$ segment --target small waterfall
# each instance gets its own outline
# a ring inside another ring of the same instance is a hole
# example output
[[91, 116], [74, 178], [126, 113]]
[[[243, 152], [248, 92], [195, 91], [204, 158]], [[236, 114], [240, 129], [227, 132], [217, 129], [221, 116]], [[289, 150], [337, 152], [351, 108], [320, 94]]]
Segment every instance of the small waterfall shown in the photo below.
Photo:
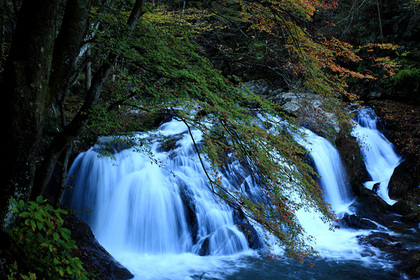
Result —
[[[340, 156], [336, 148], [326, 139], [316, 134], [309, 130], [304, 129], [305, 138], [295, 135], [295, 138], [308, 152], [313, 161], [314, 168], [319, 176], [319, 186], [324, 192], [324, 199], [330, 204], [332, 209], [340, 219], [345, 213], [352, 214], [350, 207], [354, 201]], [[344, 260], [349, 260], [362, 259], [366, 249], [358, 243], [358, 237], [369, 233], [369, 231], [363, 230], [355, 230], [343, 228], [338, 228], [333, 231], [330, 230], [329, 224], [323, 221], [315, 209], [300, 209], [296, 214], [306, 233], [314, 237], [312, 246], [319, 252], [322, 257]]]
[[344, 168], [339, 154], [336, 148], [326, 139], [317, 135], [309, 130], [305, 130], [306, 137], [305, 138], [306, 141], [299, 141], [309, 152], [310, 155], [314, 162], [315, 170], [320, 177], [319, 180], [320, 187], [324, 190], [324, 199], [331, 205], [332, 209], [338, 215], [341, 213], [348, 213], [350, 204], [352, 203], [354, 199], [351, 194]]
[[366, 168], [371, 177], [371, 181], [365, 182], [365, 187], [376, 192], [384, 201], [391, 205], [397, 201], [390, 199], [388, 192], [388, 184], [394, 170], [399, 164], [401, 160], [394, 150], [393, 146], [377, 128], [378, 118], [371, 107], [369, 108], [356, 110], [356, 120], [357, 122], [351, 134], [357, 138], [360, 145]]

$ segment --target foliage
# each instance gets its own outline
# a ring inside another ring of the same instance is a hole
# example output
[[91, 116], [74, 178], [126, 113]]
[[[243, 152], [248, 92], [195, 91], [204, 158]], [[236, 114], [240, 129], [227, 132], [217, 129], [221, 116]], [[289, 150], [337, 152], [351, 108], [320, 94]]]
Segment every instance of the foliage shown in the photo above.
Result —
[[18, 215], [17, 224], [12, 228], [6, 230], [10, 240], [10, 246], [7, 251], [2, 252], [2, 257], [6, 257], [6, 264], [9, 270], [8, 279], [90, 279], [90, 275], [83, 268], [82, 263], [78, 258], [71, 255], [72, 250], [76, 249], [75, 241], [70, 238], [70, 231], [63, 226], [64, 221], [62, 216], [68, 213], [61, 209], [55, 209], [49, 204], [42, 197], [38, 197], [36, 201], [30, 201], [26, 203], [22, 200], [18, 201], [11, 201], [15, 207], [14, 210]]
[[[406, 68], [408, 69], [403, 69], [399, 71], [392, 77], [388, 83], [389, 87], [398, 95], [402, 97], [411, 96], [416, 96], [415, 93], [420, 91], [420, 68]], [[418, 103], [420, 99], [417, 94], [417, 99], [415, 101]]]

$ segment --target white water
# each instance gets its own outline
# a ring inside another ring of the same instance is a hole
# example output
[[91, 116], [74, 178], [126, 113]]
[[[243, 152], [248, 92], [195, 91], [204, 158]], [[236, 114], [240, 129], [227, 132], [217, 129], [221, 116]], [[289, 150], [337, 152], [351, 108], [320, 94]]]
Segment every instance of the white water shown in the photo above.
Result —
[[[192, 271], [205, 271], [215, 264], [219, 266], [233, 257], [222, 257], [249, 252], [248, 243], [244, 235], [238, 230], [233, 221], [233, 211], [212, 193], [205, 174], [192, 144], [192, 140], [186, 132], [187, 127], [180, 122], [172, 121], [162, 126], [158, 132], [166, 136], [182, 133], [175, 150], [167, 152], [159, 150], [160, 143], [152, 144], [153, 160], [146, 153], [137, 153], [134, 147], [114, 154], [114, 158], [108, 157], [98, 157], [97, 146], [78, 156], [70, 171], [70, 179], [67, 183], [75, 188], [66, 194], [72, 208], [78, 210], [89, 209], [79, 215], [88, 222], [100, 243], [112, 254], [135, 273], [138, 272], [141, 279], [156, 279], [158, 273], [162, 278], [165, 273], [169, 279], [182, 279]], [[195, 229], [191, 229], [187, 221], [193, 219], [187, 209], [188, 204], [195, 214]], [[210, 255], [205, 262], [198, 254]], [[199, 141], [201, 137], [199, 133], [195, 132], [195, 140]], [[156, 162], [164, 164], [159, 167]]]
[[[350, 192], [350, 188], [340, 156], [336, 148], [327, 140], [306, 129], [303, 131], [306, 135], [305, 140], [296, 136], [297, 141], [307, 149], [314, 163], [316, 171], [319, 176], [319, 184], [324, 193], [324, 200], [328, 202], [338, 218], [341, 218], [345, 213], [352, 214], [350, 207], [354, 200], [354, 198]], [[342, 228], [338, 228], [333, 231], [330, 230], [330, 225], [322, 220], [319, 215], [315, 210], [309, 211], [301, 209], [297, 213], [298, 218], [306, 232], [314, 237], [313, 246], [315, 250], [319, 252], [322, 257], [339, 260], [359, 260], [366, 259], [363, 255], [366, 248], [358, 244], [358, 236], [367, 235], [371, 231], [363, 230], [357, 230]]]
[[388, 185], [394, 170], [399, 164], [401, 160], [394, 150], [393, 146], [377, 128], [378, 118], [371, 108], [357, 110], [357, 121], [351, 134], [356, 137], [360, 145], [366, 168], [371, 177], [371, 181], [365, 182], [365, 187], [371, 190], [373, 190], [376, 183], [375, 191], [386, 202], [391, 205], [397, 201], [390, 199], [388, 192]]
[[353, 203], [354, 199], [350, 192], [350, 187], [348, 184], [347, 177], [339, 154], [337, 150], [329, 141], [324, 138], [317, 135], [309, 130], [305, 130], [306, 138], [305, 136], [306, 141], [299, 141], [309, 152], [311, 157], [313, 160], [317, 174], [320, 176], [319, 181], [320, 186], [324, 191], [324, 199], [328, 202], [335, 213], [340, 216], [343, 213], [350, 213], [349, 206]]
[[[158, 142], [152, 143], [153, 160], [146, 153], [137, 153], [134, 147], [114, 154], [114, 158], [98, 156], [98, 146], [78, 156], [70, 171], [68, 183], [73, 189], [66, 194], [66, 200], [70, 202], [71, 209], [82, 210], [79, 216], [89, 223], [99, 242], [118, 260], [140, 279], [198, 279], [205, 274], [205, 279], [225, 279], [245, 266], [241, 264], [244, 257], [257, 254], [249, 249], [247, 240], [234, 224], [233, 211], [212, 193], [207, 179], [186, 128], [182, 122], [172, 121], [161, 126], [157, 132], [165, 136], [180, 135], [174, 150], [164, 152]], [[350, 212], [349, 207], [353, 199], [347, 190], [345, 174], [341, 165], [338, 153], [328, 141], [308, 131], [308, 143], [304, 144], [311, 154], [321, 177], [320, 184], [325, 193], [325, 198], [337, 214]], [[296, 213], [307, 233], [315, 237], [314, 248], [325, 258], [339, 260], [372, 260], [362, 256], [366, 248], [359, 245], [356, 236], [365, 234], [369, 231], [338, 229], [333, 232], [329, 230], [329, 225], [321, 220], [317, 211], [301, 210]], [[261, 195], [251, 176], [245, 172], [239, 175], [223, 176], [222, 180], [228, 187], [245, 189], [246, 184], [251, 194], [256, 196]], [[194, 137], [197, 142], [201, 140], [201, 134], [193, 130]], [[234, 162], [231, 167], [240, 173], [240, 165]], [[195, 226], [191, 228], [191, 221], [195, 219]], [[208, 255], [203, 258], [200, 254]]]

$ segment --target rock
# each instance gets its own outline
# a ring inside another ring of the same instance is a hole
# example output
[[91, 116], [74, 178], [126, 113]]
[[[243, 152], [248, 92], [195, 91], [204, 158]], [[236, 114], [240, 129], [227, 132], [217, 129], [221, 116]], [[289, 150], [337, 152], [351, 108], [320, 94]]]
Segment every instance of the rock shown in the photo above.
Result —
[[194, 196], [185, 184], [180, 182], [179, 185], [180, 194], [182, 202], [186, 211], [185, 210], [185, 215], [187, 222], [189, 228], [191, 233], [192, 237], [194, 243], [197, 242], [198, 228], [198, 223], [197, 219], [195, 203]]
[[249, 247], [252, 249], [258, 249], [262, 248], [262, 244], [260, 240], [257, 232], [252, 225], [251, 225], [247, 222], [237, 225], [238, 230], [242, 232], [244, 234], [248, 241]]
[[366, 97], [370, 100], [379, 98], [383, 95], [382, 94], [378, 92], [372, 91], [373, 92], [369, 92]]
[[363, 186], [360, 187], [360, 193], [357, 201], [362, 205], [358, 208], [363, 209], [363, 214], [369, 216], [376, 217], [390, 210], [390, 206], [382, 199], [375, 193], [368, 189]]
[[[412, 193], [413, 191], [417, 191], [419, 185], [420, 187], [420, 174], [420, 170], [417, 170], [416, 165], [410, 160], [404, 160], [400, 165], [396, 167], [391, 177], [389, 185], [389, 193], [392, 198], [400, 198], [407, 199], [407, 193]], [[420, 202], [418, 199], [417, 202]]]
[[350, 135], [351, 128], [352, 127], [348, 126], [341, 129], [335, 142], [335, 144], [340, 154], [343, 164], [345, 168], [348, 179], [353, 191], [356, 196], [360, 196], [362, 192], [366, 189], [363, 185], [364, 182], [370, 180], [370, 176], [367, 171], [361, 155], [360, 147], [358, 143], [356, 138]]
[[392, 211], [398, 214], [403, 215], [407, 215], [415, 213], [420, 213], [420, 207], [413, 202], [411, 201], [403, 200], [397, 202], [391, 207]]
[[389, 234], [382, 232], [374, 232], [369, 235], [361, 238], [360, 241], [365, 244], [369, 244], [383, 251], [393, 253], [396, 251], [400, 250], [401, 246], [401, 245], [395, 237], [389, 235]]
[[201, 256], [204, 256], [209, 255], [210, 251], [209, 250], [210, 241], [210, 237], [206, 237], [202, 243], [200, 249], [197, 254]]
[[406, 274], [411, 278], [409, 279], [420, 279], [420, 251], [418, 250], [407, 250], [407, 251], [403, 253], [401, 257], [402, 261], [397, 265], [397, 269], [401, 272], [405, 273]]
[[122, 138], [110, 136], [102, 136], [98, 138], [97, 142], [93, 148], [94, 150], [100, 154], [115, 154], [120, 152], [123, 150], [131, 148], [135, 143], [130, 141], [130, 139], [123, 137]]
[[346, 213], [340, 220], [341, 223], [346, 227], [348, 227], [356, 229], [378, 229], [377, 225], [371, 221], [365, 218], [360, 217], [356, 215], [350, 215]]
[[65, 219], [64, 226], [71, 230], [71, 238], [76, 241], [77, 248], [74, 252], [73, 255], [79, 258], [83, 263], [85, 269], [95, 274], [98, 274], [98, 279], [109, 280], [124, 280], [133, 278], [134, 276], [129, 270], [124, 267], [111, 256], [98, 242], [94, 236], [89, 226], [72, 214], [68, 214]]
[[335, 138], [340, 131], [339, 123], [334, 114], [327, 112], [324, 108], [325, 98], [319, 95], [299, 93], [287, 92], [276, 95], [277, 103], [282, 104], [285, 112], [291, 115], [296, 116], [297, 124], [305, 127], [321, 135], [326, 135], [330, 138]]
[[182, 139], [184, 136], [186, 132], [183, 132], [175, 135], [171, 135], [171, 136], [160, 141], [160, 145], [161, 144], [157, 149], [158, 152], [168, 152], [173, 150], [180, 146], [179, 145], [178, 141]]
[[402, 217], [401, 220], [406, 223], [413, 223], [417, 224], [420, 223], [420, 213], [411, 213], [409, 214], [408, 214]]
[[260, 79], [262, 80], [252, 80], [245, 83], [245, 84], [250, 90], [256, 94], [260, 95], [264, 95], [268, 93], [270, 88], [268, 81], [266, 80]]

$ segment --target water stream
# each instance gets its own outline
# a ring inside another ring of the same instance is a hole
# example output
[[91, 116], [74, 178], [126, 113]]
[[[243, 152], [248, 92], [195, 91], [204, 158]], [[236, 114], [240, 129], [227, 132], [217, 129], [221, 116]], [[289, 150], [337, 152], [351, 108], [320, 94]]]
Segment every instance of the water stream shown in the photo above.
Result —
[[[163, 125], [157, 131], [139, 136], [152, 139], [155, 132], [176, 139], [173, 149], [165, 149], [159, 141], [152, 141], [150, 149], [153, 155], [137, 151], [137, 146], [114, 153], [112, 157], [100, 156], [103, 146], [97, 145], [77, 157], [70, 171], [67, 183], [72, 189], [65, 194], [64, 201], [73, 209], [78, 210], [79, 216], [89, 224], [100, 243], [139, 279], [368, 279], [395, 279], [389, 274], [392, 264], [377, 250], [358, 243], [358, 236], [366, 234], [370, 231], [354, 230], [341, 228], [331, 232], [315, 210], [299, 210], [297, 215], [306, 232], [315, 237], [313, 246], [321, 255], [312, 261], [317, 264], [312, 268], [305, 264], [300, 264], [281, 255], [276, 259], [267, 257], [264, 249], [257, 251], [249, 249], [247, 240], [237, 227], [233, 210], [212, 194], [205, 174], [196, 154], [186, 126], [181, 122], [174, 120]], [[346, 176], [337, 151], [327, 140], [308, 131], [307, 142], [301, 142], [310, 153], [320, 178], [320, 185], [324, 190], [326, 200], [337, 214], [350, 213], [353, 199], [346, 182]], [[222, 180], [227, 185], [238, 185], [235, 187], [254, 189], [258, 187], [247, 172], [237, 175], [223, 176]], [[197, 143], [201, 140], [201, 134], [197, 131], [192, 132]], [[233, 162], [231, 168], [240, 171], [238, 163]]]
[[356, 137], [360, 145], [364, 161], [368, 172], [371, 177], [371, 180], [365, 183], [365, 187], [376, 192], [384, 201], [391, 205], [397, 201], [390, 199], [388, 192], [388, 184], [394, 170], [399, 164], [401, 160], [399, 156], [396, 153], [393, 146], [386, 138], [381, 131], [377, 127], [379, 119], [371, 108], [369, 108], [356, 110], [356, 122], [352, 135]]

